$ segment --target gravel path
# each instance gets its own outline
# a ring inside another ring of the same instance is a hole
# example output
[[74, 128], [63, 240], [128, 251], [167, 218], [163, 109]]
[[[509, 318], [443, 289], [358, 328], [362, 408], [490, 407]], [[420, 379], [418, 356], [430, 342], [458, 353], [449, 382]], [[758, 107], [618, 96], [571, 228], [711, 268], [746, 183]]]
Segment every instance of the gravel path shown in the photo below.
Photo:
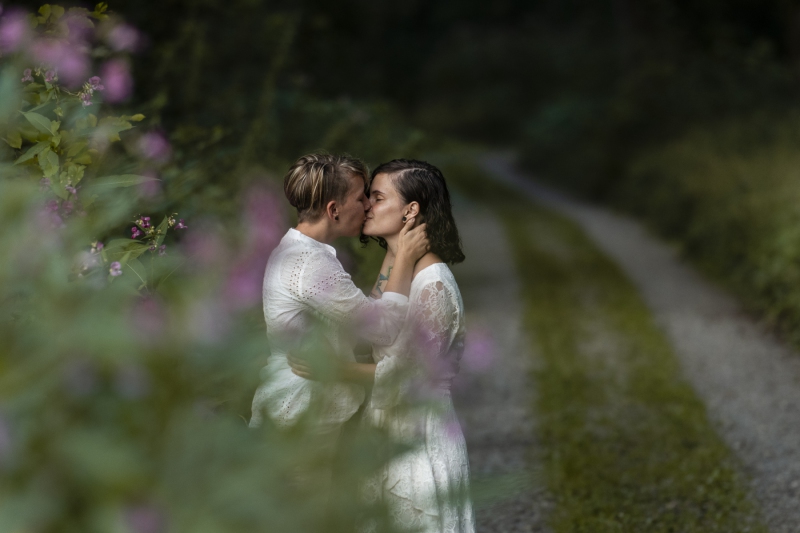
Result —
[[519, 283], [503, 227], [490, 211], [454, 193], [454, 211], [462, 238], [467, 261], [452, 268], [461, 288], [467, 314], [468, 332], [467, 350], [479, 350], [493, 354], [490, 371], [482, 371], [466, 356], [457, 382], [454, 387], [454, 400], [467, 440], [472, 475], [478, 496], [488, 490], [487, 483], [491, 483], [494, 497], [476, 497], [477, 533], [521, 533], [546, 531], [543, 525], [548, 499], [537, 481], [536, 446], [534, 439], [534, 391], [531, 369], [534, 360], [521, 328], [522, 304], [519, 300]]
[[605, 253], [615, 260], [638, 287], [658, 322], [670, 339], [681, 362], [684, 373], [706, 405], [711, 419], [724, 439], [740, 458], [751, 481], [752, 493], [760, 504], [765, 521], [772, 533], [795, 533], [800, 531], [800, 355], [783, 345], [746, 315], [732, 298], [701, 277], [679, 259], [673, 250], [651, 236], [636, 222], [601, 209], [575, 202], [533, 182], [514, 170], [509, 158], [491, 155], [482, 161], [484, 168], [497, 178], [514, 186], [536, 200], [564, 214], [578, 223]]

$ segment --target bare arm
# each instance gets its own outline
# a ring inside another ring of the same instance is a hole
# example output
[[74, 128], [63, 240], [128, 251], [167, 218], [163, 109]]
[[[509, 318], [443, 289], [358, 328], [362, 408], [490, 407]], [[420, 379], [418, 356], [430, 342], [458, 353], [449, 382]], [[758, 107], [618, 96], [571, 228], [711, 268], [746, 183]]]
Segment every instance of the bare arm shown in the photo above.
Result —
[[393, 253], [387, 250], [375, 284], [371, 292], [371, 296], [376, 299], [379, 299], [382, 295], [389, 279], [395, 261], [395, 257]]
[[377, 365], [373, 363], [358, 363], [335, 360], [335, 369], [331, 372], [321, 372], [310, 364], [308, 360], [301, 357], [297, 357], [290, 354], [287, 357], [288, 362], [294, 374], [305, 379], [317, 381], [329, 381], [346, 382], [358, 384], [365, 386], [371, 386], [374, 382], [375, 374]]

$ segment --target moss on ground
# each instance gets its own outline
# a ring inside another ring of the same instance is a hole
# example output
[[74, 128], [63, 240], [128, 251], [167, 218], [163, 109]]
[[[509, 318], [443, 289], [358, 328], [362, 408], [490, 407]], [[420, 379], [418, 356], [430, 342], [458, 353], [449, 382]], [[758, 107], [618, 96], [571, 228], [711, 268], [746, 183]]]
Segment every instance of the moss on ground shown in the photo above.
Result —
[[515, 255], [526, 305], [525, 323], [534, 342], [533, 351], [538, 359], [534, 376], [537, 389], [537, 429], [547, 486], [557, 503], [549, 521], [554, 533], [649, 532], [725, 533], [765, 531], [756, 508], [748, 499], [745, 480], [738, 474], [735, 459], [709, 423], [704, 406], [681, 375], [675, 355], [636, 290], [617, 266], [600, 252], [575, 224], [504, 189], [469, 169], [454, 167], [445, 171], [461, 192], [492, 206], [505, 224]]

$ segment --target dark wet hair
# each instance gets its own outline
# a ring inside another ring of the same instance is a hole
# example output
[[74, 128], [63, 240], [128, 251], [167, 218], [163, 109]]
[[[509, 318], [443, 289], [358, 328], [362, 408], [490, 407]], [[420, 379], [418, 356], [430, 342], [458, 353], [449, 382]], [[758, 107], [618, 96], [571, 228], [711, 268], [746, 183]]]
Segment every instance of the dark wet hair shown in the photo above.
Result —
[[[378, 166], [372, 173], [370, 183], [378, 175], [384, 173], [390, 176], [396, 190], [405, 203], [416, 201], [420, 207], [420, 214], [417, 218], [418, 223], [425, 223], [431, 251], [440, 257], [445, 263], [452, 264], [463, 262], [465, 257], [461, 248], [461, 242], [452, 212], [450, 197], [443, 174], [438, 168], [424, 161], [396, 159]], [[379, 237], [373, 237], [381, 246], [386, 248], [386, 241]], [[367, 243], [371, 237], [361, 235], [361, 242]]]

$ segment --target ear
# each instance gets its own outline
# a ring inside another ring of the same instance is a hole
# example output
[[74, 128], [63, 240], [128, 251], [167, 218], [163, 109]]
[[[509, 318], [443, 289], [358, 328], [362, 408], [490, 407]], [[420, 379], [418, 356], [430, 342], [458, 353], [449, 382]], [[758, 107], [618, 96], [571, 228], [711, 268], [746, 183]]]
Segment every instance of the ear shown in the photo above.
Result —
[[407, 205], [404, 210], [404, 216], [411, 218], [415, 218], [420, 212], [420, 207], [417, 201], [413, 201]]
[[339, 214], [338, 210], [338, 206], [336, 202], [332, 200], [326, 206], [326, 216], [332, 221], [337, 221]]

